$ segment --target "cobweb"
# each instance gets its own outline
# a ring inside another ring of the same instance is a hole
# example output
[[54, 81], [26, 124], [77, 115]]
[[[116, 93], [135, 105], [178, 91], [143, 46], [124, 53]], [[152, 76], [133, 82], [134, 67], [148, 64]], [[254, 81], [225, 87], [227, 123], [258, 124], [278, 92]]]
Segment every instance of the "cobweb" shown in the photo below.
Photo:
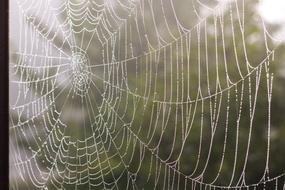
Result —
[[[18, 26], [12, 26], [18, 35], [16, 49], [10, 53], [15, 62], [10, 64], [10, 151], [11, 159], [10, 166], [16, 173], [16, 181], [10, 180], [10, 188], [15, 189], [244, 189], [284, 189], [284, 168], [279, 166], [278, 172], [270, 172], [274, 165], [271, 161], [272, 156], [281, 156], [271, 151], [273, 73], [271, 69], [275, 52], [281, 43], [272, 36], [254, 8], [254, 1], [248, 3], [243, 0], [225, 1], [190, 0], [184, 1], [172, 0], [18, 0], [15, 4], [17, 11]], [[264, 122], [259, 124], [261, 114]]]

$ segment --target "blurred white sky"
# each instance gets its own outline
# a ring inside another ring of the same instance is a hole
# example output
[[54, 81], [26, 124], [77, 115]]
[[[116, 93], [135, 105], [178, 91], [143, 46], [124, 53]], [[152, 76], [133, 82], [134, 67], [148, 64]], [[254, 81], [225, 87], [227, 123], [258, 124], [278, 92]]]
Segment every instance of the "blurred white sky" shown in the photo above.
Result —
[[260, 13], [266, 21], [275, 24], [285, 24], [285, 0], [261, 0], [259, 4], [258, 9]]
[[259, 3], [257, 8], [259, 12], [259, 13], [267, 23], [274, 24], [276, 24], [280, 26], [280, 30], [272, 35], [278, 40], [284, 42], [285, 38], [285, 0], [260, 0], [260, 3]]

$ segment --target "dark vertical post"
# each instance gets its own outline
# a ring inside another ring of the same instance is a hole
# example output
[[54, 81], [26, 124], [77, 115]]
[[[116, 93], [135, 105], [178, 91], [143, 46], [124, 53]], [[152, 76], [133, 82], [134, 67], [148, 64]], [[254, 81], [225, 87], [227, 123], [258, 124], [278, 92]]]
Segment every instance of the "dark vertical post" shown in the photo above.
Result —
[[9, 95], [8, 78], [9, 80], [8, 63], [8, 53], [9, 49], [8, 34], [8, 11], [9, 13], [8, 4], [8, 0], [0, 0], [0, 21], [1, 25], [0, 34], [0, 189], [7, 190], [9, 189], [9, 173], [8, 175], [9, 167], [9, 151], [8, 144], [9, 144], [8, 140], [9, 136], [8, 137], [9, 129], [8, 125], [9, 119], [9, 113], [8, 109], [9, 103], [8, 99]]

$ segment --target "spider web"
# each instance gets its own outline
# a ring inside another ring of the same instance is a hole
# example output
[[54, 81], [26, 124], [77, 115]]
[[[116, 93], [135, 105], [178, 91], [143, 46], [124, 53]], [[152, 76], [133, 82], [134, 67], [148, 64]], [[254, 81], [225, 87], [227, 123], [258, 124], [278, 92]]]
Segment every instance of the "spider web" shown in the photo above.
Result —
[[[17, 51], [10, 52], [16, 61], [10, 65], [10, 89], [14, 89], [10, 103], [10, 152], [12, 159], [9, 166], [17, 171], [17, 180], [9, 182], [12, 189], [22, 189], [21, 184], [30, 189], [223, 189], [262, 188], [281, 189], [284, 185], [284, 168], [278, 173], [271, 174], [271, 109], [273, 82], [273, 73], [270, 68], [274, 60], [274, 53], [281, 43], [271, 36], [261, 18], [249, 19], [258, 16], [246, 8], [244, 1], [168, 0], [64, 0], [60, 1], [42, 0], [20, 0], [16, 1], [18, 16], [18, 25], [13, 27], [18, 33]], [[258, 29], [259, 40], [250, 40], [250, 32], [246, 29], [254, 23]], [[262, 126], [257, 126], [257, 112], [261, 113], [267, 122]], [[249, 173], [258, 173], [258, 181], [249, 178]], [[258, 160], [251, 159], [259, 149]], [[248, 51], [255, 46], [255, 52]]]

